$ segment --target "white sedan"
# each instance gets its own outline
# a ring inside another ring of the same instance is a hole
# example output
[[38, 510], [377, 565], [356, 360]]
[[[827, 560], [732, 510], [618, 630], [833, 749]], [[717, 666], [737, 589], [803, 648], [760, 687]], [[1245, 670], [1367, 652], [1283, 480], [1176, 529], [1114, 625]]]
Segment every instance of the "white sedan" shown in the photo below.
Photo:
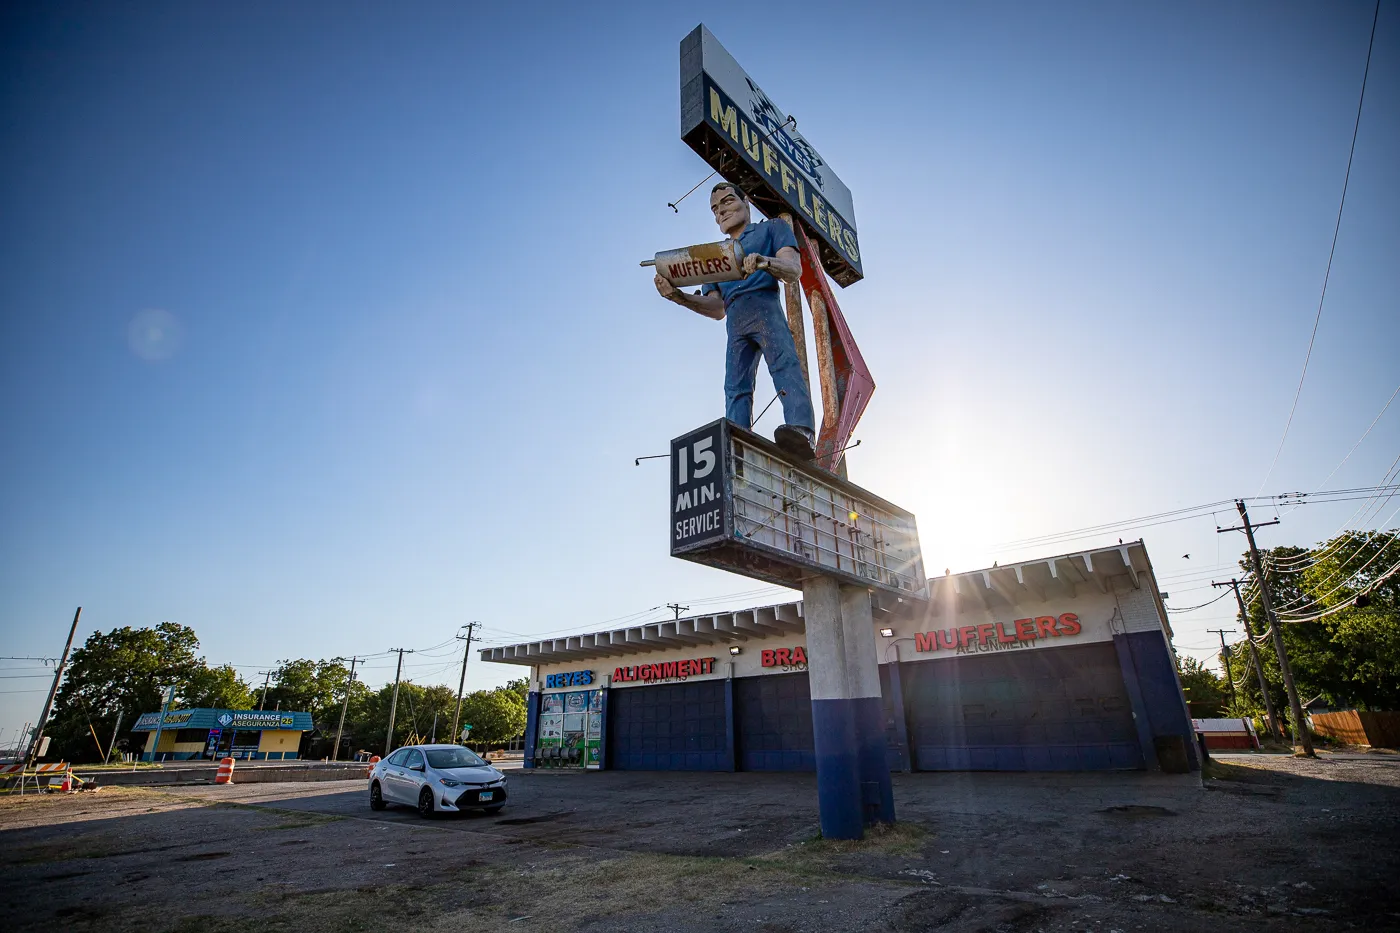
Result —
[[507, 798], [506, 777], [469, 749], [457, 745], [417, 745], [402, 747], [374, 765], [369, 775], [370, 806], [374, 810], [383, 810], [390, 802], [415, 806], [421, 816], [428, 817], [435, 812], [457, 812], [467, 810], [483, 810], [488, 813], [499, 812]]

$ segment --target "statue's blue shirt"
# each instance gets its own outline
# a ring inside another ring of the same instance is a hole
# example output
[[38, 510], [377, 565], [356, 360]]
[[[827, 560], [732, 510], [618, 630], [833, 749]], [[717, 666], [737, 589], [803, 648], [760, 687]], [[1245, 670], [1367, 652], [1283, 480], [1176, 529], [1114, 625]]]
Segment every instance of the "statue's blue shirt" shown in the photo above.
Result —
[[[778, 282], [774, 276], [767, 271], [759, 270], [744, 279], [702, 286], [702, 294], [709, 294], [719, 291], [728, 310], [753, 303], [777, 305]], [[741, 233], [738, 241], [746, 256], [753, 255], [775, 257], [778, 251], [786, 246], [797, 250], [797, 243], [791, 227], [780, 219], [749, 224]]]

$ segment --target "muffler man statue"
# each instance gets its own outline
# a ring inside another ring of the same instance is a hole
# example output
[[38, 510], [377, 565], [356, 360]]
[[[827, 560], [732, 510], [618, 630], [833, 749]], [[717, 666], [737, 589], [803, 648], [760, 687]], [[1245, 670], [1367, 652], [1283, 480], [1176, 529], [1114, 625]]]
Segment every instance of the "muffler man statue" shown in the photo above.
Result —
[[812, 460], [815, 422], [811, 399], [779, 295], [778, 278], [796, 287], [801, 274], [801, 260], [792, 228], [779, 219], [752, 223], [749, 203], [741, 189], [726, 180], [712, 188], [711, 209], [719, 228], [744, 249], [742, 280], [705, 285], [698, 294], [687, 294], [658, 273], [654, 283], [661, 296], [709, 318], [726, 321], [728, 335], [725, 378], [726, 418], [746, 430], [751, 427], [755, 381], [760, 354], [765, 361], [774, 384], [781, 397], [785, 423], [776, 429], [773, 440], [784, 450], [798, 459]]

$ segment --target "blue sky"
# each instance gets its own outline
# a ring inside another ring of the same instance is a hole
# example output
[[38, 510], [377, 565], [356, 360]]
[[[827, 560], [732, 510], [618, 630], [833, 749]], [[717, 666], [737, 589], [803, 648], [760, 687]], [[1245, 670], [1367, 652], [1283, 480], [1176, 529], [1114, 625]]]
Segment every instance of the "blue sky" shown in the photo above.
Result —
[[[709, 171], [678, 138], [677, 48], [700, 8], [608, 5], [476, 10], [465, 4], [10, 5], [0, 21], [0, 431], [0, 637], [6, 655], [57, 655], [74, 606], [85, 606], [80, 633], [172, 619], [195, 627], [208, 658], [252, 673], [278, 660], [438, 646], [471, 619], [499, 644], [562, 628], [589, 630], [670, 601], [707, 609], [783, 600], [785, 591], [667, 557], [664, 467], [632, 461], [722, 413], [722, 327], [658, 300], [638, 259], [716, 235], [701, 197], [665, 207]], [[705, 22], [853, 189], [867, 279], [837, 295], [878, 384], [849, 463], [853, 479], [917, 513], [930, 573], [1102, 544], [1105, 538], [1015, 553], [996, 543], [1258, 492], [1284, 427], [1317, 306], [1347, 158], [1373, 8], [1370, 4], [763, 5], [706, 4]], [[1400, 99], [1400, 10], [1382, 9], [1346, 209], [1315, 349], [1291, 433], [1264, 492], [1317, 489], [1400, 384]], [[1205, 601], [1210, 572], [1240, 550], [1204, 519], [1141, 531], [1176, 606]], [[1327, 485], [1376, 484], [1400, 449], [1398, 403]], [[36, 667], [2, 661], [0, 744], [43, 702]], [[1261, 542], [1307, 544], [1337, 529], [1355, 504], [1299, 508]], [[1176, 618], [1179, 644], [1205, 658], [1224, 604]], [[451, 645], [409, 658], [419, 683], [455, 681]], [[501, 683], [518, 670], [472, 662], [469, 688]], [[374, 683], [393, 676], [380, 657], [365, 674]]]

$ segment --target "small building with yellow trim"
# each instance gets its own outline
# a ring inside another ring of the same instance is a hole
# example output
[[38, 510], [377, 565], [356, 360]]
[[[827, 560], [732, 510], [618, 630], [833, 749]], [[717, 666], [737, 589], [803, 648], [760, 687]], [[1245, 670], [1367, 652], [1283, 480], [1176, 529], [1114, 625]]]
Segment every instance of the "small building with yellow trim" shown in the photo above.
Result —
[[148, 734], [140, 759], [144, 761], [168, 761], [198, 759], [215, 760], [225, 757], [248, 760], [297, 760], [303, 734], [315, 728], [309, 712], [197, 708], [186, 710], [172, 710], [162, 715], [158, 712], [143, 714], [131, 730]]

